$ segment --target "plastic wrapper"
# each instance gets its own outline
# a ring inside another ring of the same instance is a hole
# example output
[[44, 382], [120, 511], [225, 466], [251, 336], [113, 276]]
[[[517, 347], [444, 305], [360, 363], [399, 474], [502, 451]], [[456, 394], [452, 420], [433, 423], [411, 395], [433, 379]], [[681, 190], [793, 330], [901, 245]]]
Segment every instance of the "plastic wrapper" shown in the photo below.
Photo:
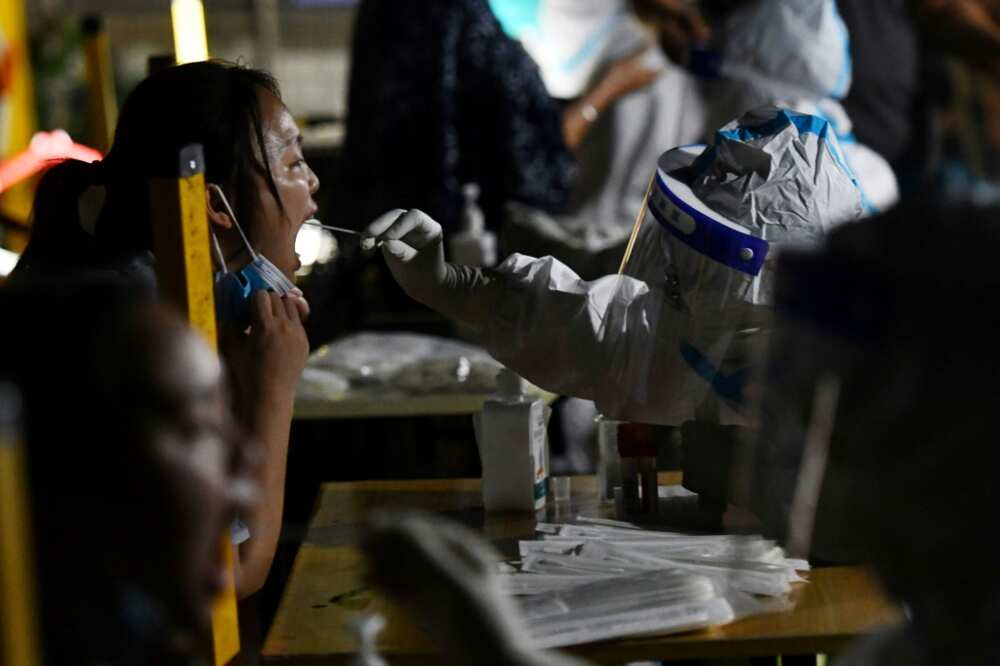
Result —
[[337, 381], [325, 377], [339, 377], [353, 389], [366, 388], [417, 394], [457, 392], [487, 394], [495, 391], [495, 377], [501, 365], [481, 348], [458, 341], [411, 333], [366, 333], [351, 335], [319, 348], [310, 358], [300, 388], [300, 395], [325, 397]]
[[537, 524], [542, 540], [520, 542], [521, 561], [507, 564], [499, 578], [500, 589], [519, 598], [531, 634], [542, 647], [554, 647], [627, 636], [684, 631], [727, 623], [739, 617], [789, 609], [791, 584], [804, 581], [796, 571], [808, 568], [808, 562], [785, 558], [783, 550], [772, 541], [755, 536], [693, 535], [639, 529], [625, 522], [590, 519], [583, 524]]
[[600, 580], [571, 588], [535, 596], [522, 603], [522, 609], [534, 641], [540, 647], [557, 647], [629, 636], [682, 632], [732, 622], [738, 615], [721, 589], [712, 579], [679, 571], [661, 570], [620, 578]]
[[680, 570], [709, 577], [721, 584], [746, 594], [782, 598], [791, 591], [791, 584], [806, 581], [797, 572], [809, 569], [808, 561], [786, 558], [783, 549], [763, 537], [736, 535], [691, 535], [605, 526], [539, 524], [543, 540], [520, 542], [520, 572], [503, 577], [503, 589], [515, 595], [538, 595], [596, 581], [602, 578], [618, 578], [649, 571]]
[[350, 388], [349, 381], [336, 372], [324, 369], [306, 366], [298, 382], [296, 393], [296, 398], [300, 400], [315, 401], [335, 400], [344, 396]]

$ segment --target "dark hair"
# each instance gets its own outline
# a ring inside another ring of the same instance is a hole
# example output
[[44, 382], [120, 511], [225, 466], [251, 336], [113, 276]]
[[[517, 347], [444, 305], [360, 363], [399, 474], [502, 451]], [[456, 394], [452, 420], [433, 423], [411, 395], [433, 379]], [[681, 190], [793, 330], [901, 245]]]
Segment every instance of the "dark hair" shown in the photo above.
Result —
[[[41, 180], [35, 199], [32, 237], [21, 263], [30, 271], [33, 264], [55, 269], [91, 264], [98, 257], [115, 257], [152, 249], [152, 231], [150, 219], [149, 180], [154, 177], [175, 175], [180, 148], [194, 142], [204, 146], [207, 182], [221, 185], [247, 233], [252, 233], [257, 203], [256, 176], [262, 176], [280, 208], [281, 201], [264, 152], [264, 131], [258, 95], [263, 91], [281, 99], [276, 79], [262, 71], [223, 61], [209, 61], [169, 67], [153, 74], [139, 84], [127, 98], [121, 111], [113, 144], [104, 161], [90, 165], [70, 160], [51, 168]], [[98, 183], [106, 188], [106, 198], [98, 217], [94, 237], [81, 228], [78, 207], [80, 197], [87, 188]]]
[[[0, 361], [0, 381], [13, 381], [21, 388], [26, 406], [24, 424], [28, 441], [59, 452], [66, 464], [53, 465], [53, 474], [63, 475], [57, 480], [64, 493], [75, 487], [97, 493], [114, 491], [93, 488], [95, 480], [79, 473], [82, 465], [92, 465], [95, 453], [88, 447], [69, 443], [74, 437], [80, 437], [81, 444], [100, 432], [102, 452], [109, 458], [96, 473], [106, 474], [129, 447], [126, 438], [106, 436], [122, 426], [122, 419], [108, 419], [109, 406], [121, 407], [123, 390], [114, 395], [108, 392], [120, 380], [121, 370], [108, 364], [117, 356], [129, 356], [134, 367], [137, 355], [133, 348], [138, 343], [123, 338], [125, 332], [132, 333], [150, 303], [141, 293], [121, 281], [99, 276], [81, 276], [70, 280], [46, 277], [0, 289], [0, 308], [20, 320], [23, 325], [0, 332], [0, 343], [13, 352]], [[64, 327], [71, 322], [75, 332], [67, 338]], [[118, 469], [109, 471], [112, 476], [126, 470]]]

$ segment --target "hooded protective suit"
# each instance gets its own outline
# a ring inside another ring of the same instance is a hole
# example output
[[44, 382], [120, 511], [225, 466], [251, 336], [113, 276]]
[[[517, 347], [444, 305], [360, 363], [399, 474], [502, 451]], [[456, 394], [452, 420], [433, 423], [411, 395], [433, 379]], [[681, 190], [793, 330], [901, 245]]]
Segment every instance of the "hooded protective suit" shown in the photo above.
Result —
[[849, 93], [852, 77], [852, 64], [849, 34], [833, 0], [752, 0], [730, 13], [716, 31], [713, 56], [701, 60], [713, 63], [706, 73], [711, 79], [706, 85], [705, 97], [708, 108], [708, 127], [713, 128], [751, 109], [768, 104], [777, 105], [824, 118], [830, 122], [840, 142], [846, 160], [856, 174], [866, 201], [866, 213], [871, 214], [891, 207], [898, 201], [899, 193], [895, 175], [886, 160], [854, 138], [849, 117], [839, 102]]
[[485, 343], [496, 358], [538, 385], [554, 391], [594, 400], [605, 415], [632, 421], [677, 425], [704, 413], [708, 403], [718, 423], [744, 423], [745, 378], [753, 357], [748, 343], [770, 323], [773, 261], [782, 246], [812, 247], [836, 225], [863, 216], [863, 197], [830, 124], [825, 119], [768, 107], [748, 114], [718, 131], [713, 146], [683, 147], [668, 151], [659, 159], [649, 207], [624, 274], [586, 282], [552, 257], [536, 259], [514, 254], [495, 271], [503, 288], [491, 320], [484, 325]]

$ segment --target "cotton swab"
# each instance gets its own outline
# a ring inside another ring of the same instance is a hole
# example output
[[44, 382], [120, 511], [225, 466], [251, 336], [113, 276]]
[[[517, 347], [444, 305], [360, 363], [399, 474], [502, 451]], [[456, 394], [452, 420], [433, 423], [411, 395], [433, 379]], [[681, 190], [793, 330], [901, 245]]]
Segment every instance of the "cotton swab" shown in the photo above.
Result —
[[305, 221], [304, 224], [356, 237], [361, 240], [361, 246], [363, 250], [369, 251], [377, 247], [381, 247], [385, 241], [380, 241], [371, 245], [366, 246], [365, 241], [369, 237], [358, 231], [325, 224], [314, 218]]
[[656, 177], [656, 172], [654, 171], [644, 196], [628, 242], [618, 273], [619, 276], [623, 275], [633, 251], [640, 229], [645, 218]]
[[355, 230], [328, 225], [322, 223], [314, 218], [305, 221], [304, 224], [321, 227], [321, 228], [332, 231], [346, 234], [354, 236], [362, 236], [362, 234]]

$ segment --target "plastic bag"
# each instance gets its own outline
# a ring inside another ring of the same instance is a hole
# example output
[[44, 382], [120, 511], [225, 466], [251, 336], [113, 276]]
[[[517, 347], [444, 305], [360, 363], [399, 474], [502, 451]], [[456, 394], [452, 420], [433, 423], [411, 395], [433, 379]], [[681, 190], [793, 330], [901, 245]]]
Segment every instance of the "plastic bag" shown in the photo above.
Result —
[[443, 393], [452, 392], [489, 393], [495, 391], [495, 377], [501, 365], [480, 348], [467, 343], [431, 336], [408, 333], [377, 333], [365, 332], [351, 335], [319, 348], [309, 359], [308, 366], [311, 370], [331, 372], [345, 379], [354, 388], [374, 388], [412, 393]]
[[732, 607], [710, 578], [677, 571], [655, 571], [627, 577], [602, 580], [564, 590], [531, 597], [522, 606], [527, 624], [537, 646], [545, 648], [570, 645], [635, 635], [681, 632], [731, 622], [736, 616]]

